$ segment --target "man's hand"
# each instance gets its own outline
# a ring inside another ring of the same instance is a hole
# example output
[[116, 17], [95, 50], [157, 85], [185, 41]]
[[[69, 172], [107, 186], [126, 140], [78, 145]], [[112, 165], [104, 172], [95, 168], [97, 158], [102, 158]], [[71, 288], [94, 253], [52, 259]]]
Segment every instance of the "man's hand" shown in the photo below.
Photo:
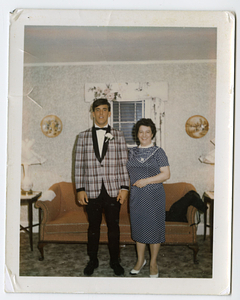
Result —
[[128, 190], [119, 190], [119, 193], [117, 197], [117, 201], [121, 202], [119, 203], [122, 204], [123, 204], [128, 197]]
[[77, 193], [77, 198], [78, 202], [82, 205], [87, 205], [88, 203], [88, 199], [87, 195], [85, 191], [81, 191]]

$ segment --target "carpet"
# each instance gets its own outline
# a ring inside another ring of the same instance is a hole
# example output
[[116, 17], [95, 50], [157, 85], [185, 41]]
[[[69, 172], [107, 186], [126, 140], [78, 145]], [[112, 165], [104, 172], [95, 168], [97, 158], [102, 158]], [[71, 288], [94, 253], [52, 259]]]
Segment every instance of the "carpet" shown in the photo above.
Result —
[[[83, 271], [89, 259], [87, 255], [87, 244], [47, 244], [44, 248], [44, 260], [39, 262], [40, 253], [37, 247], [38, 241], [38, 233], [33, 233], [33, 250], [31, 252], [28, 233], [20, 233], [20, 259], [19, 276], [68, 277], [80, 277], [84, 276]], [[210, 251], [210, 240], [209, 236], [204, 242], [203, 236], [198, 236], [198, 241], [199, 247], [198, 258], [199, 264], [194, 264], [193, 259], [193, 251], [186, 246], [161, 246], [158, 256], [159, 278], [212, 278], [212, 254]], [[109, 265], [109, 259], [108, 246], [104, 244], [99, 244], [99, 266], [91, 277], [111, 277], [115, 276]], [[121, 264], [125, 270], [125, 277], [132, 277], [128, 272], [134, 267], [136, 260], [136, 252], [135, 245], [126, 245], [121, 247]], [[145, 257], [148, 262], [137, 276], [140, 277], [149, 277], [149, 251], [147, 247]]]

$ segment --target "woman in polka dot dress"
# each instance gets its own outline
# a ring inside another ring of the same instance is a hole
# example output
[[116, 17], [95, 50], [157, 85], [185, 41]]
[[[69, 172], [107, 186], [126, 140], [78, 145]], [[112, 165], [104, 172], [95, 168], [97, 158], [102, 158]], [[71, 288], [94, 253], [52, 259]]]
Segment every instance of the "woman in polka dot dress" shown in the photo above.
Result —
[[136, 242], [137, 254], [137, 262], [134, 268], [130, 272], [131, 275], [137, 275], [147, 262], [144, 257], [146, 244], [150, 244], [150, 251], [151, 255], [150, 266], [150, 278], [158, 277], [157, 257], [161, 243], [165, 241], [165, 192], [162, 183], [170, 178], [170, 172], [168, 159], [163, 149], [153, 145], [152, 140], [156, 134], [156, 128], [152, 120], [143, 118], [136, 123], [136, 135], [140, 143], [140, 145], [131, 149], [129, 153], [129, 159], [127, 163], [127, 167], [130, 177], [131, 184], [130, 197], [130, 214], [132, 238]]

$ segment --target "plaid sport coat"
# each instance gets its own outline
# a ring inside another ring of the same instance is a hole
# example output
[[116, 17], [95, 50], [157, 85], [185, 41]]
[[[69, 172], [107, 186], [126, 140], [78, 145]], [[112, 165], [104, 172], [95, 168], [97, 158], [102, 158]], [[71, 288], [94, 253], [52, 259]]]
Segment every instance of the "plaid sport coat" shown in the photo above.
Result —
[[108, 126], [107, 133], [110, 132], [114, 139], [109, 140], [105, 137], [102, 153], [100, 157], [95, 127], [89, 129], [80, 133], [78, 136], [76, 147], [75, 166], [75, 183], [77, 192], [85, 190], [89, 199], [94, 199], [99, 196], [103, 182], [110, 197], [116, 197], [121, 188], [129, 189], [129, 178], [126, 166], [128, 155], [128, 149], [122, 132]]

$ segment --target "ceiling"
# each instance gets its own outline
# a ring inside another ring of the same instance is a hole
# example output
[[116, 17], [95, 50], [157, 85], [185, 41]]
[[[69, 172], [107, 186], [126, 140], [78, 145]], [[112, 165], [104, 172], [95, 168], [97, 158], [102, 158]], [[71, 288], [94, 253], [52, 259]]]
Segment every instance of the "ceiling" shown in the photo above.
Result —
[[25, 64], [48, 63], [76, 63], [113, 62], [130, 62], [153, 61], [176, 60], [203, 60], [216, 59], [217, 32], [215, 28], [188, 28], [156, 27], [113, 27], [107, 26], [101, 27], [73, 26], [25, 26], [25, 33], [24, 47], [25, 53], [24, 60]]

